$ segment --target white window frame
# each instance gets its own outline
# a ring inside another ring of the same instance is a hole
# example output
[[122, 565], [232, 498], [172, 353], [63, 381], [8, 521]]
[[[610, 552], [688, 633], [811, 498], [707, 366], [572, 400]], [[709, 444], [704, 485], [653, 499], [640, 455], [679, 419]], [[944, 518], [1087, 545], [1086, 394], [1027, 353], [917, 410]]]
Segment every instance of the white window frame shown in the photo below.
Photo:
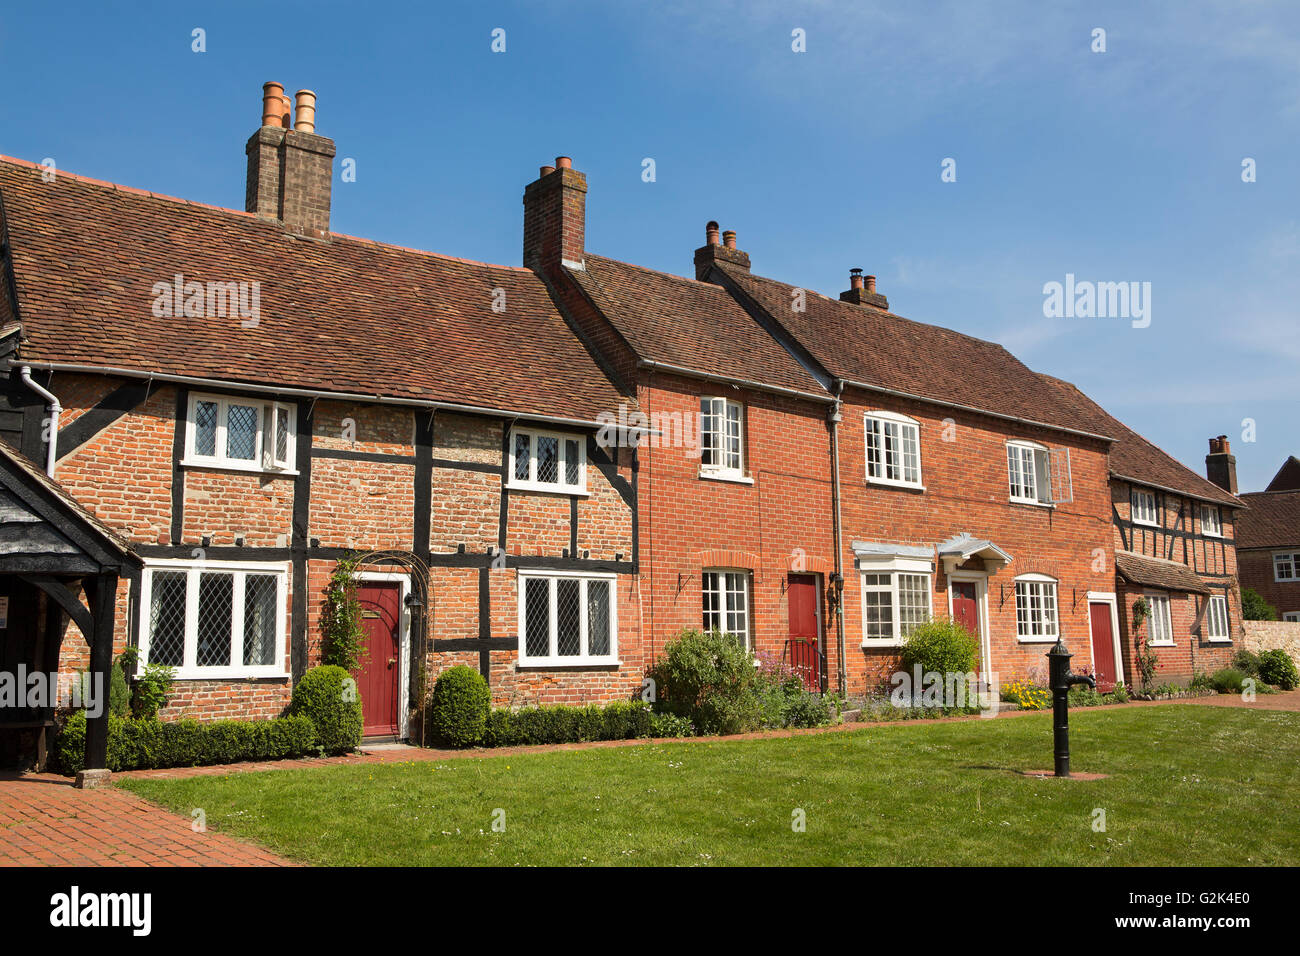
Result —
[[[1051, 475], [1050, 452], [1046, 446], [1026, 440], [1015, 439], [1006, 441], [1006, 448], [1009, 500], [1014, 503], [1029, 504], [1045, 507], [1054, 507], [1051, 497]], [[1025, 464], [1026, 452], [1030, 455], [1031, 469], [1026, 473]], [[1026, 485], [1025, 478], [1032, 480], [1032, 486]], [[1022, 492], [1027, 488], [1031, 493], [1027, 495]]]
[[[1038, 573], [1027, 573], [1014, 578], [1013, 584], [1017, 640], [1021, 643], [1054, 643], [1060, 638], [1059, 581], [1049, 575]], [[1042, 621], [1036, 623], [1033, 617], [1033, 597], [1036, 591], [1040, 596], [1040, 605], [1043, 610]], [[1027, 602], [1025, 615], [1022, 622], [1021, 606], [1022, 584]], [[1049, 598], [1052, 617], [1050, 629], [1046, 618]]]
[[1211, 595], [1208, 599], [1205, 617], [1205, 634], [1207, 642], [1224, 643], [1231, 643], [1228, 613], [1228, 605], [1226, 597], [1222, 595]]
[[[703, 395], [700, 399], [700, 426], [699, 431], [701, 452], [700, 477], [728, 480], [748, 481], [745, 470], [746, 409], [741, 402], [720, 396]], [[706, 462], [706, 435], [705, 422], [707, 417], [722, 422], [723, 428], [719, 439], [721, 443], [718, 447], [724, 463]], [[731, 437], [727, 433], [727, 426], [732, 419], [729, 414], [733, 409], [736, 413], [738, 433], [735, 437], [736, 445], [734, 449], [725, 447]], [[707, 403], [710, 411], [704, 410]]]
[[1300, 611], [1290, 611], [1288, 612], [1283, 612], [1281, 618], [1284, 622], [1291, 622], [1300, 623]]
[[[1136, 488], [1132, 488], [1130, 494], [1130, 514], [1132, 523], [1150, 527], [1160, 527], [1159, 506], [1156, 494], [1152, 491], [1146, 491]], [[1149, 500], [1149, 517], [1146, 517], [1148, 509], [1142, 505]]]
[[[598, 573], [536, 569], [519, 569], [518, 574], [518, 666], [549, 668], [618, 665], [618, 575], [611, 573]], [[563, 579], [578, 580], [581, 584], [579, 595], [580, 655], [557, 655], [558, 628], [557, 582]], [[544, 580], [549, 582], [548, 610], [549, 614], [549, 654], [545, 656], [530, 656], [527, 651], [527, 622], [526, 587], [529, 580]], [[610, 650], [606, 655], [590, 655], [589, 650], [588, 617], [588, 584], [595, 581], [608, 581]]]
[[[176, 680], [270, 678], [286, 678], [290, 676], [286, 668], [289, 562], [244, 562], [177, 559], [148, 559], [142, 574], [137, 633], [140, 668], [149, 663], [151, 606], [154, 573], [162, 571], [183, 571], [187, 573], [185, 639], [181, 665], [175, 668]], [[233, 591], [232, 609], [231, 664], [224, 666], [200, 666], [195, 663], [198, 632], [199, 576], [205, 572], [234, 574], [236, 581]], [[242, 661], [244, 636], [242, 630], [245, 590], [240, 584], [247, 574], [270, 574], [276, 576], [276, 644], [275, 663], [271, 665], [245, 665], [233, 662]]]
[[[717, 630], [721, 633], [740, 639], [745, 649], [752, 653], [754, 649], [754, 639], [752, 623], [753, 601], [753, 593], [750, 570], [745, 568], [725, 567], [707, 567], [701, 569], [701, 617], [703, 629], [707, 631]], [[726, 576], [735, 574], [741, 578], [744, 602], [743, 614], [744, 618], [744, 632], [733, 631], [721, 626], [712, 625], [703, 617], [706, 613], [711, 615], [716, 614], [721, 619], [720, 624], [725, 625], [726, 616], [729, 612], [726, 606], [727, 595], [733, 591], [727, 587]], [[719, 599], [719, 609], [715, 612], [706, 610], [704, 605], [705, 593], [716, 592]], [[704, 578], [711, 578], [713, 583], [706, 582]]]
[[1217, 506], [1201, 504], [1201, 527], [1203, 535], [1208, 537], [1223, 538], [1221, 513]]
[[[186, 434], [182, 466], [269, 473], [288, 476], [296, 475], [296, 405], [240, 396], [196, 393], [190, 396], [187, 409]], [[259, 417], [253, 459], [230, 458], [226, 455], [228, 414], [231, 405], [257, 408]], [[200, 403], [212, 403], [218, 406], [214, 455], [201, 455], [196, 451], [197, 429], [197, 410]], [[282, 427], [287, 431], [286, 455], [277, 457], [277, 430]], [[287, 415], [287, 424], [281, 424]]]
[[[1155, 647], [1175, 646], [1176, 642], [1173, 631], [1172, 620], [1172, 601], [1167, 593], [1147, 591], [1144, 595], [1150, 607], [1150, 613], [1147, 618], [1148, 640], [1149, 645]], [[1157, 621], [1161, 624], [1161, 629], [1167, 636], [1157, 641]]]
[[[586, 436], [579, 433], [558, 431], [521, 424], [511, 429], [508, 441], [509, 450], [506, 488], [521, 490], [539, 491], [572, 495], [587, 495], [587, 473]], [[543, 438], [551, 438], [557, 440], [557, 482], [546, 482], [537, 480], [537, 457], [538, 441]], [[516, 435], [529, 435], [529, 454], [528, 479], [516, 478]], [[571, 484], [566, 481], [568, 460], [567, 442], [576, 442], [578, 449], [578, 484]]]
[[[864, 413], [864, 464], [867, 483], [909, 488], [924, 489], [922, 475], [920, 433], [920, 423], [915, 419], [893, 412], [878, 410]], [[870, 451], [873, 435], [877, 438], [880, 457], [878, 473], [873, 473], [873, 464]], [[886, 437], [895, 446], [891, 457], [885, 445]], [[906, 479], [909, 468], [909, 458], [911, 468], [915, 473], [915, 480]], [[907, 455], [907, 447], [910, 441], [913, 447], [913, 454]], [[890, 470], [896, 470], [900, 478], [889, 477]], [[892, 428], [894, 435], [888, 434]]]
[[[909, 635], [903, 633], [900, 597], [900, 576], [905, 575], [924, 578], [924, 592], [926, 596], [925, 621], [934, 620], [933, 569], [930, 560], [893, 556], [883, 561], [859, 558], [859, 579], [861, 612], [861, 646], [865, 648], [872, 647], [898, 647], [903, 645]], [[873, 593], [889, 595], [891, 614], [891, 636], [886, 638], [870, 637], [867, 632], [868, 605], [867, 596]], [[867, 575], [888, 576], [888, 585], [867, 584]]]
[[[1276, 582], [1300, 581], [1300, 552], [1275, 552], [1272, 556], [1273, 568]], [[1289, 575], [1283, 576], [1281, 572], [1281, 566], [1284, 561], [1289, 567], [1290, 571]]]

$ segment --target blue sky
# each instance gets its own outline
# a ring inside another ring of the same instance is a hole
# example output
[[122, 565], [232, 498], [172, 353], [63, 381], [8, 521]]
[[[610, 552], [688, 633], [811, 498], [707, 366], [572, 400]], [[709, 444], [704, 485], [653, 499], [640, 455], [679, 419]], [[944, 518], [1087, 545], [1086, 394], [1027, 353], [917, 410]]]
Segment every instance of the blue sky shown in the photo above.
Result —
[[[756, 271], [836, 296], [852, 266], [874, 273], [896, 312], [1003, 343], [1033, 368], [1072, 380], [1124, 421], [1200, 472], [1210, 435], [1231, 437], [1243, 490], [1260, 490], [1288, 454], [1299, 453], [1300, 239], [1300, 7], [1286, 3], [1024, 3], [548, 2], [512, 4], [207, 3], [11, 5], [0, 17], [0, 52], [8, 87], [0, 103], [0, 152], [36, 161], [52, 156], [63, 170], [237, 208], [243, 207], [246, 139], [260, 122], [260, 84], [270, 79], [318, 92], [318, 130], [356, 162], [357, 181], [334, 184], [333, 229], [473, 259], [519, 264], [523, 186], [558, 154], [570, 154], [589, 179], [587, 247], [602, 254], [686, 275], [709, 218], [736, 232]], [[1119, 318], [1045, 319], [1043, 285], [1069, 273], [1082, 280], [1151, 282], [1151, 325], [1140, 329]], [[506, 30], [506, 53], [491, 52], [491, 30]], [[941, 182], [943, 159], [956, 160], [956, 182]], [[206, 53], [191, 52], [194, 28], [206, 31]], [[1091, 52], [1095, 28], [1106, 30], [1106, 53]], [[1257, 181], [1241, 181], [1245, 157], [1256, 160]], [[790, 49], [795, 28], [806, 31], [806, 53]], [[641, 180], [646, 157], [655, 160], [656, 181]], [[1246, 418], [1256, 422], [1255, 442], [1242, 441]]]

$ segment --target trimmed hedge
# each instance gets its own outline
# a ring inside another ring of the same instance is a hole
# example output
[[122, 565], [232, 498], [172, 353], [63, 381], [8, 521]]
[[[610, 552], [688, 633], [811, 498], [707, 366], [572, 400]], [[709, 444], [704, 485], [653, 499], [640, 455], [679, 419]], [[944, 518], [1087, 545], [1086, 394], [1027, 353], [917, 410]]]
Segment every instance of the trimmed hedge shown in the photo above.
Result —
[[[186, 720], [165, 723], [154, 719], [130, 719], [109, 715], [108, 769], [115, 771], [204, 765], [296, 757], [317, 753], [317, 731], [310, 718], [301, 715], [252, 721], [223, 721], [208, 723]], [[84, 711], [72, 715], [56, 736], [51, 753], [52, 768], [71, 776], [84, 768], [86, 721]]]
[[316, 727], [317, 744], [327, 754], [349, 753], [361, 744], [363, 728], [362, 704], [359, 690], [348, 671], [336, 665], [322, 665], [307, 671], [294, 686], [289, 711], [290, 715], [302, 715], [308, 717]]
[[593, 705], [574, 707], [562, 705], [528, 707], [515, 711], [500, 709], [490, 711], [481, 743], [487, 747], [520, 746], [659, 737], [680, 737], [694, 735], [690, 721], [672, 715], [655, 713], [643, 702], [618, 701], [605, 706]]
[[457, 665], [440, 674], [436, 680], [428, 708], [429, 728], [434, 740], [447, 746], [459, 748], [477, 745], [483, 740], [491, 704], [491, 693], [486, 681], [478, 671], [464, 665]]

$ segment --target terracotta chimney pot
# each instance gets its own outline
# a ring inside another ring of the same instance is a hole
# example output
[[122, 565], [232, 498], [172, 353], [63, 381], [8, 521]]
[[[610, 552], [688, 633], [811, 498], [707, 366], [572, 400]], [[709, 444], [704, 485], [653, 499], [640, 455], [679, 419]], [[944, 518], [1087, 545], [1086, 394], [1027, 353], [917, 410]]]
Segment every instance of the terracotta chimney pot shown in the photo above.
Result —
[[719, 224], [715, 221], [709, 221], [706, 225], [706, 244], [715, 246], [720, 244], [720, 229]]
[[554, 172], [555, 172], [555, 167], [550, 165], [544, 165], [539, 168], [539, 178], [544, 177]]
[[732, 230], [727, 230], [723, 232], [723, 243], [727, 248], [736, 249], [737, 245], [736, 233]]
[[313, 91], [304, 89], [297, 92], [296, 97], [295, 123], [294, 128], [299, 131], [310, 133], [315, 133], [316, 95]]
[[557, 156], [555, 164], [557, 169], [571, 169], [572, 165], [571, 158], [567, 156]]
[[850, 270], [850, 285], [851, 289], [859, 289], [863, 288], [863, 277], [861, 268], [854, 268]]
[[283, 125], [284, 105], [283, 85], [275, 82], [268, 82], [263, 84], [263, 104], [262, 127], [279, 127]]
[[865, 278], [866, 290], [870, 293], [874, 294], [876, 291], [876, 276], [872, 275], [867, 275]]

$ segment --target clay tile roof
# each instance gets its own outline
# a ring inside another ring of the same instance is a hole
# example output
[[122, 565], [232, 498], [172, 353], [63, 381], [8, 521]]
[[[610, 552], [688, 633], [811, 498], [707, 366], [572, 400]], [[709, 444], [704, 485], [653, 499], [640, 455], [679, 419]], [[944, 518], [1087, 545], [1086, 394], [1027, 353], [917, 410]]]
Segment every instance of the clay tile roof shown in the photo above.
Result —
[[[53, 183], [42, 182], [38, 167], [0, 157], [0, 190], [17, 287], [18, 316], [25, 328], [23, 360], [110, 367], [281, 386], [450, 403], [588, 421], [632, 398], [622, 396], [568, 327], [542, 282], [523, 268], [478, 263], [336, 235], [327, 243], [287, 235], [278, 223], [244, 213], [157, 196], [60, 173]], [[171, 282], [176, 274], [201, 282], [260, 282], [260, 318], [256, 327], [242, 328], [239, 316], [211, 318], [155, 317], [153, 284]], [[504, 311], [492, 311], [495, 289], [504, 292]]]
[[1062, 407], [1037, 377], [1002, 346], [938, 326], [916, 322], [875, 307], [846, 303], [805, 289], [805, 311], [796, 313], [790, 306], [797, 287], [721, 264], [716, 265], [735, 286], [795, 338], [827, 372], [838, 378], [924, 398], [1062, 428], [1107, 436], [1067, 407]]
[[1117, 477], [1131, 480], [1138, 484], [1147, 484], [1235, 508], [1243, 508], [1243, 500], [1216, 485], [1172, 457], [1112, 416], [1071, 383], [1039, 373], [1039, 377], [1056, 392], [1061, 403], [1073, 405], [1080, 416], [1089, 417], [1094, 421], [1094, 428], [1102, 429], [1117, 439], [1110, 452], [1110, 473]]
[[716, 285], [643, 268], [587, 253], [584, 269], [568, 269], [570, 275], [622, 336], [639, 358], [700, 372], [829, 397], [815, 377], [761, 327], [727, 291]]
[[1250, 506], [1237, 518], [1236, 539], [1238, 548], [1300, 547], [1300, 490], [1241, 494], [1241, 498]]
[[1211, 589], [1187, 566], [1179, 563], [1135, 555], [1129, 552], [1117, 551], [1115, 558], [1117, 571], [1130, 583], [1168, 590], [1195, 593], [1210, 593]]

